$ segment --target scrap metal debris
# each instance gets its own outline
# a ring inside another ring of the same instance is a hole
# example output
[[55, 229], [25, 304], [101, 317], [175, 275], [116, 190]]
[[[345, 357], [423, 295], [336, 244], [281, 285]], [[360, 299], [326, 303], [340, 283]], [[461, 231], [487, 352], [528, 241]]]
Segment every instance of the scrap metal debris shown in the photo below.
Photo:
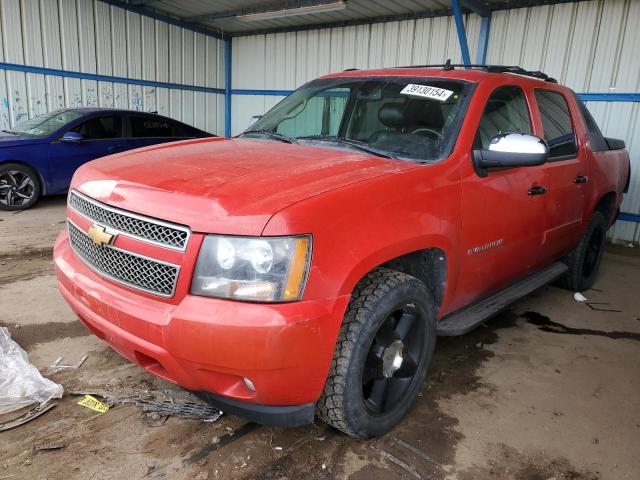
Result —
[[423, 478], [414, 467], [401, 460], [389, 452], [383, 449], [380, 449], [379, 452], [382, 456], [394, 463], [419, 480], [424, 480]]
[[74, 365], [59, 365], [63, 358], [62, 356], [58, 357], [49, 368], [51, 371], [55, 373], [61, 370], [68, 369], [79, 369], [88, 357], [88, 355], [84, 355], [78, 363]]
[[131, 404], [141, 407], [144, 412], [152, 412], [158, 414], [158, 419], [163, 416], [173, 416], [188, 419], [198, 419], [207, 422], [215, 422], [224, 413], [204, 401], [199, 399], [187, 391], [173, 390], [145, 391], [130, 389], [117, 389], [108, 391], [103, 389], [96, 389], [82, 390], [73, 390], [69, 393], [76, 395], [92, 395], [104, 399], [106, 404], [111, 406], [117, 404]]
[[612, 304], [609, 302], [587, 302], [586, 305], [593, 310], [597, 311], [606, 312], [620, 313], [623, 311], [618, 309], [608, 307]]
[[400, 439], [396, 439], [396, 443], [401, 446], [413, 453], [415, 455], [423, 459], [439, 468], [442, 468], [442, 465], [430, 456], [415, 447]]
[[19, 426], [32, 420], [43, 414], [49, 410], [56, 406], [56, 404], [52, 403], [47, 405], [35, 404], [34, 403], [33, 407], [24, 414], [17, 418], [0, 423], [0, 431], [4, 431]]
[[65, 447], [65, 444], [45, 444], [47, 445], [33, 446], [32, 451], [33, 455], [39, 452], [47, 451], [50, 451], [62, 449]]

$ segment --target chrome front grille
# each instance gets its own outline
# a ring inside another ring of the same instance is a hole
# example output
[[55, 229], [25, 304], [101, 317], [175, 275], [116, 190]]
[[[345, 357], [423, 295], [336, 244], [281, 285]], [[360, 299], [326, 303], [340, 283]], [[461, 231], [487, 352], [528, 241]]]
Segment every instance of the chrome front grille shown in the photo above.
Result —
[[135, 289], [165, 297], [170, 297], [174, 295], [180, 267], [129, 252], [110, 246], [100, 246], [95, 244], [87, 234], [70, 221], [68, 221], [69, 237], [70, 243], [75, 253], [92, 268], [106, 277]]
[[85, 217], [126, 235], [132, 236], [141, 240], [158, 245], [183, 251], [185, 250], [190, 234], [189, 228], [184, 226], [172, 224], [111, 207], [98, 202], [83, 195], [76, 191], [71, 191], [69, 195], [69, 206], [74, 210]]

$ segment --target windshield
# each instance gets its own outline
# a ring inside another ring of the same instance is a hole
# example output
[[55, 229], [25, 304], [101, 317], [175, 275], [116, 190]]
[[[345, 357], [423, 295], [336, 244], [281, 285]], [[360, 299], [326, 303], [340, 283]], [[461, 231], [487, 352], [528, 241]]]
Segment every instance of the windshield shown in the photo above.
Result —
[[40, 115], [18, 125], [12, 129], [8, 130], [9, 132], [22, 135], [26, 135], [36, 137], [44, 137], [48, 136], [69, 123], [81, 117], [83, 115], [75, 111], [56, 111]]
[[292, 93], [246, 131], [243, 136], [261, 136], [278, 141], [301, 143], [324, 142], [343, 147], [364, 150], [376, 155], [418, 161], [435, 161], [447, 156], [455, 142], [472, 85], [467, 82], [432, 78], [372, 77], [366, 78], [344, 78], [322, 79], [311, 82]]

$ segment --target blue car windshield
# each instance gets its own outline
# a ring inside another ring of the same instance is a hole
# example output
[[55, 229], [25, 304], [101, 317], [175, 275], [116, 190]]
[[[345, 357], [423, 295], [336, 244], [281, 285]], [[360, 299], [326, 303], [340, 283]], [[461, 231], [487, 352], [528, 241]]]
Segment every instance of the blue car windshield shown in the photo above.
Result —
[[56, 111], [40, 115], [18, 125], [12, 129], [7, 131], [21, 135], [26, 135], [39, 138], [46, 137], [78, 118], [82, 117], [81, 113], [74, 111]]

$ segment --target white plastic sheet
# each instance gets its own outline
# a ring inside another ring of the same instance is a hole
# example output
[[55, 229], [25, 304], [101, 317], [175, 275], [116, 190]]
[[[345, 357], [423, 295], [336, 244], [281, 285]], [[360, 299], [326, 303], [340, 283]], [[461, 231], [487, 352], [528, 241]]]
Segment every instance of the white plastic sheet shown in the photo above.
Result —
[[12, 340], [8, 329], [0, 326], [0, 415], [13, 411], [34, 403], [45, 404], [53, 398], [61, 398], [63, 394], [63, 387], [43, 377], [36, 367], [29, 362], [27, 354], [16, 342]]

